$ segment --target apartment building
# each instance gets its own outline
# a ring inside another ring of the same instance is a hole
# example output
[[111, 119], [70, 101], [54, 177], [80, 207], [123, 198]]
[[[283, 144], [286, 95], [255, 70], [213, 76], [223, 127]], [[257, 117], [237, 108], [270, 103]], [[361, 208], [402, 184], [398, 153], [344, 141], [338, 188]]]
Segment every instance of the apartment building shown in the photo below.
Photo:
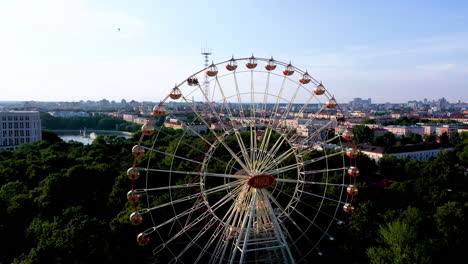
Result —
[[39, 112], [35, 111], [0, 111], [0, 149], [16, 149], [20, 144], [25, 143], [29, 143], [42, 140], [41, 126], [41, 122]]

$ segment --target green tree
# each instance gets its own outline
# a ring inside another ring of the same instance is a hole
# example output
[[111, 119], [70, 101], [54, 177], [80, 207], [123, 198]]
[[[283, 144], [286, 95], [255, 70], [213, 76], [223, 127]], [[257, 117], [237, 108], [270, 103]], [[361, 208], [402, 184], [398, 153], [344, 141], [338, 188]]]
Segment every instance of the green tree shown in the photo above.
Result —
[[425, 136], [424, 141], [428, 143], [435, 143], [437, 139], [437, 137], [433, 134]]
[[369, 127], [361, 125], [359, 125], [353, 127], [354, 140], [353, 141], [358, 144], [370, 142], [374, 136], [373, 132]]
[[442, 133], [439, 137], [439, 143], [443, 146], [445, 147], [449, 145], [449, 138], [446, 132]]
[[407, 136], [410, 138], [410, 142], [413, 144], [417, 144], [422, 142], [422, 136], [419, 134], [411, 133]]
[[393, 263], [397, 264], [416, 263], [430, 263], [430, 258], [423, 244], [418, 243], [417, 235], [413, 227], [409, 224], [403, 221], [397, 220], [380, 227], [379, 232], [379, 241], [382, 246], [372, 247], [367, 250], [367, 253], [371, 263]]
[[364, 118], [361, 120], [361, 124], [376, 124], [376, 121], [374, 119]]
[[390, 132], [386, 132], [383, 136], [378, 136], [373, 138], [372, 143], [372, 144], [376, 146], [387, 147], [387, 148], [395, 145], [397, 141], [397, 139], [394, 134]]
[[460, 203], [451, 201], [444, 204], [444, 205], [437, 207], [436, 212], [434, 218], [436, 224], [437, 230], [444, 245], [449, 248], [455, 248], [461, 245], [464, 239], [464, 225], [465, 221], [464, 216], [464, 208]]

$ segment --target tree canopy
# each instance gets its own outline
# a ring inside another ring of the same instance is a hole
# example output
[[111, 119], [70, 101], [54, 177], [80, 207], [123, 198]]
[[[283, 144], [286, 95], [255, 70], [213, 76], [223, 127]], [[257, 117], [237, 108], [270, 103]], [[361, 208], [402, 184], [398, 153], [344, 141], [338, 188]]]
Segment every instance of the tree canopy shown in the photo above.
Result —
[[[116, 136], [100, 136], [90, 146], [74, 142], [66, 143], [49, 134], [44, 141], [21, 145], [17, 150], [0, 152], [0, 263], [132, 263], [156, 261], [149, 247], [139, 247], [135, 241], [136, 234], [141, 230], [130, 225], [128, 218], [131, 208], [125, 197], [130, 185], [125, 173], [133, 161], [130, 151], [140, 134], [138, 132], [133, 138], [127, 139]], [[465, 213], [468, 209], [467, 188], [468, 133], [457, 135], [455, 152], [442, 152], [436, 157], [428, 161], [418, 161], [385, 157], [378, 164], [360, 153], [357, 163], [361, 173], [355, 213], [350, 215], [340, 213], [336, 216], [343, 220], [345, 225], [331, 226], [329, 232], [335, 235], [335, 240], [322, 243], [319, 247], [325, 256], [310, 254], [307, 258], [308, 262], [395, 263], [468, 262], [467, 256], [464, 251], [467, 247], [465, 236]], [[174, 147], [173, 136], [181, 131], [163, 129], [165, 137], [161, 137], [156, 144], [161, 151]], [[180, 145], [189, 144], [202, 148], [196, 140], [189, 137]], [[363, 136], [358, 136], [359, 140], [368, 140], [368, 135], [362, 127]], [[168, 166], [168, 160], [160, 159], [158, 166]], [[179, 163], [179, 169], [184, 169], [191, 164]], [[187, 155], [194, 156], [200, 155], [195, 152]], [[168, 198], [162, 195], [160, 201]]]

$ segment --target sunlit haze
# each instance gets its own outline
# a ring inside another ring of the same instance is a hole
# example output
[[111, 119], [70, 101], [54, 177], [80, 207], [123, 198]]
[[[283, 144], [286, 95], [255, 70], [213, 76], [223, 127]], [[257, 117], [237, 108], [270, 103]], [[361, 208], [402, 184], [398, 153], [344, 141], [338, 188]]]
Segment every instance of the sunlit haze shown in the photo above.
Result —
[[346, 102], [356, 97], [370, 98], [377, 103], [444, 98], [452, 102], [468, 100], [468, 1], [347, 1], [77, 1], [51, 0], [34, 1], [11, 0], [0, 2], [0, 101], [31, 100], [42, 101], [119, 100], [159, 101], [173, 86], [204, 66], [200, 48], [212, 48], [212, 60], [219, 61], [234, 57], [246, 57], [252, 54], [259, 57], [268, 57], [291, 62], [323, 82], [336, 96], [338, 101]]

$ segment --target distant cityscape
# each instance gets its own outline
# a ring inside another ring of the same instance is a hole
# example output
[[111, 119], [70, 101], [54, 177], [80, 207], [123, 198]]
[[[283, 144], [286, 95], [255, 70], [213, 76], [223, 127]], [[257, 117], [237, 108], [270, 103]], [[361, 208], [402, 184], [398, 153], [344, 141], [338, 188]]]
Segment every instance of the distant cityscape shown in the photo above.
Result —
[[[421, 101], [413, 100], [406, 103], [397, 103], [373, 104], [371, 99], [356, 98], [346, 104], [339, 104], [340, 110], [329, 109], [317, 104], [311, 104], [301, 111], [302, 104], [292, 105], [288, 111], [286, 105], [280, 103], [278, 112], [273, 111], [274, 104], [267, 104], [263, 113], [260, 111], [261, 107], [256, 108], [258, 119], [262, 122], [274, 115], [279, 118], [282, 127], [296, 131], [297, 135], [306, 138], [311, 136], [317, 128], [329, 121], [345, 117], [349, 127], [366, 126], [371, 130], [373, 136], [380, 137], [390, 133], [399, 138], [419, 135], [421, 139], [431, 135], [438, 137], [468, 131], [468, 103], [462, 102], [450, 103], [444, 98], [430, 101], [425, 98]], [[0, 149], [14, 149], [20, 144], [41, 140], [40, 132], [41, 128], [38, 112], [46, 112], [55, 118], [81, 117], [85, 118], [94, 115], [105, 115], [132, 123], [143, 125], [147, 123], [156, 103], [152, 102], [123, 101], [117, 102], [104, 99], [99, 101], [59, 102], [38, 102], [34, 101], [20, 102], [0, 102], [1, 133], [0, 144]], [[166, 127], [176, 129], [186, 129], [189, 125], [188, 133], [206, 133], [210, 130], [221, 131], [221, 125], [213, 121], [208, 128], [206, 124], [188, 122], [193, 112], [192, 107], [202, 107], [196, 102], [190, 103], [168, 102], [166, 105], [169, 111], [161, 124]], [[378, 160], [385, 154], [397, 157], [407, 157], [422, 160], [426, 160], [437, 155], [441, 151], [440, 146], [426, 147], [414, 147], [391, 152], [386, 148], [364, 145], [360, 146], [362, 152], [374, 159]], [[416, 120], [425, 120], [425, 122], [414, 123], [403, 125], [392, 124], [392, 120], [398, 120], [402, 118], [412, 118]], [[213, 107], [218, 111], [220, 116], [227, 121], [228, 117], [223, 111], [222, 104], [212, 103]], [[239, 104], [231, 103], [233, 118], [241, 114]], [[204, 109], [196, 109], [202, 113]], [[314, 119], [313, 123], [306, 120]]]
[[[462, 116], [468, 109], [468, 102], [463, 102], [459, 100], [456, 102], [450, 102], [443, 98], [432, 100], [425, 99], [421, 100], [412, 100], [405, 103], [373, 103], [371, 98], [365, 99], [359, 98], [355, 98], [347, 103], [339, 103], [341, 110], [349, 112], [361, 112], [370, 115], [374, 113], [383, 111], [393, 113], [407, 113], [423, 115], [446, 116]], [[0, 101], [0, 110], [27, 110], [50, 111], [74, 111], [81, 110], [88, 111], [92, 110], [97, 111], [140, 111], [141, 107], [153, 106], [157, 102], [143, 101], [137, 101], [133, 100], [129, 101], [122, 99], [120, 102], [103, 99], [98, 101], [93, 101], [89, 100], [85, 101], [69, 102], [65, 101], [61, 102], [25, 101]]]

